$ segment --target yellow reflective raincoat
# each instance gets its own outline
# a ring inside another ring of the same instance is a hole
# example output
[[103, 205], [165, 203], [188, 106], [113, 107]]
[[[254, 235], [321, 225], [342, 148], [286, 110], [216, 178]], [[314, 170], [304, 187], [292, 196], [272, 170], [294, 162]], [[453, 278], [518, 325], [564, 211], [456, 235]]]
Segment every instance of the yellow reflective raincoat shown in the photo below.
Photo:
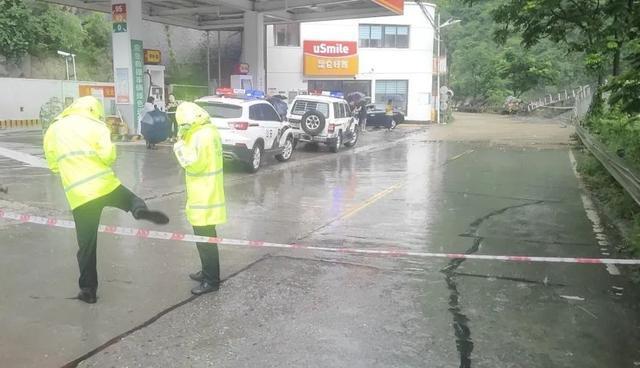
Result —
[[104, 117], [104, 111], [101, 103], [93, 97], [87, 96], [77, 100], [60, 114], [46, 132], [44, 139], [44, 151], [50, 169], [55, 173], [59, 173], [67, 199], [72, 210], [92, 200], [108, 194], [121, 184], [111, 167], [116, 158], [116, 150], [110, 139], [110, 131], [103, 121]]
[[226, 222], [226, 211], [223, 176], [223, 157], [221, 139], [217, 128], [211, 124], [209, 114], [198, 105], [191, 103], [183, 103], [176, 109], [176, 119], [180, 127], [180, 139], [174, 146], [174, 151], [181, 166], [185, 169], [187, 198], [186, 213], [189, 222], [194, 226], [202, 226], [222, 224]]

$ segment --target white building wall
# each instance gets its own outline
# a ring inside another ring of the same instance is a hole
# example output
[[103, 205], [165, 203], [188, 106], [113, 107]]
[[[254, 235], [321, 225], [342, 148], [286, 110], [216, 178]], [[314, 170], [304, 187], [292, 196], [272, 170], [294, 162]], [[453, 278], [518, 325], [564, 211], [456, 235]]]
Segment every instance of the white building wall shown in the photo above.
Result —
[[[432, 89], [434, 30], [418, 6], [413, 2], [406, 2], [404, 15], [398, 16], [380, 17], [307, 23], [301, 24], [301, 43], [299, 47], [274, 46], [274, 34], [272, 25], [267, 28], [267, 88], [287, 92], [291, 91], [308, 90], [308, 80], [326, 80], [330, 79], [345, 80], [345, 77], [303, 77], [303, 53], [302, 44], [304, 40], [359, 41], [359, 24], [409, 25], [409, 48], [358, 48], [359, 64], [359, 72], [354, 79], [372, 81], [372, 98], [375, 98], [375, 80], [408, 80], [408, 112], [407, 119], [423, 121], [431, 120], [432, 103], [431, 94]], [[433, 16], [435, 9], [431, 4], [427, 8]]]
[[65, 98], [71, 98], [74, 100], [79, 97], [79, 85], [86, 85], [113, 86], [113, 83], [105, 83], [82, 81], [51, 80], [41, 79], [9, 78], [0, 78], [0, 91], [11, 91], [3, 95], [0, 101], [0, 120], [21, 120], [38, 119], [41, 107], [48, 102], [51, 98], [56, 97], [64, 104]]

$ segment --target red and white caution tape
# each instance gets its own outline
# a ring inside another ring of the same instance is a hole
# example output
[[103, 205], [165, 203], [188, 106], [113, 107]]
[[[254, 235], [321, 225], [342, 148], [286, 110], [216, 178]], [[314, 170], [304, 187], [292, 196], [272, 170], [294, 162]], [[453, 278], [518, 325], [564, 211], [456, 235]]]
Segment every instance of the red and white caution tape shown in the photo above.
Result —
[[[581, 258], [559, 257], [512, 256], [445, 253], [418, 252], [401, 250], [387, 250], [356, 248], [338, 248], [292, 244], [286, 244], [249, 240], [242, 240], [227, 238], [198, 236], [190, 234], [155, 231], [146, 229], [104, 225], [100, 225], [99, 232], [148, 239], [156, 239], [189, 242], [211, 243], [241, 246], [309, 250], [353, 254], [431, 258], [489, 260], [520, 262], [566, 263], [591, 264], [640, 265], [640, 259]], [[71, 221], [9, 212], [0, 209], [0, 218], [14, 220], [22, 222], [69, 229], [75, 229], [75, 223]]]

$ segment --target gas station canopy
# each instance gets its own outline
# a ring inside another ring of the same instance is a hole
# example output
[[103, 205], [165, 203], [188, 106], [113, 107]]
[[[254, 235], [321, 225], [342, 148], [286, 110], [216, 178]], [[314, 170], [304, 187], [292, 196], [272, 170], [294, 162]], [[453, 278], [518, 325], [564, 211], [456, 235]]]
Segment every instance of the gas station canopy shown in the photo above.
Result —
[[[318, 21], [394, 15], [402, 12], [402, 1], [394, 0], [142, 0], [142, 18], [150, 21], [195, 29], [204, 31], [213, 30], [238, 30], [243, 28], [245, 11], [254, 12], [264, 14], [264, 24]], [[48, 0], [51, 2], [74, 7], [108, 13], [112, 12], [112, 0]]]
[[[163, 91], [163, 78], [156, 79], [153, 84], [152, 68], [143, 64], [143, 54], [144, 20], [205, 31], [218, 30], [242, 30], [242, 53], [239, 61], [251, 67], [251, 88], [266, 91], [265, 48], [265, 25], [273, 24], [361, 18], [402, 14], [404, 7], [404, 0], [44, 0], [52, 3], [112, 14], [112, 37], [115, 96], [115, 102], [122, 119], [127, 124], [129, 132], [140, 132], [139, 120], [142, 115], [144, 103], [152, 93], [151, 85], [161, 83], [153, 88]], [[145, 90], [145, 73], [149, 79]]]

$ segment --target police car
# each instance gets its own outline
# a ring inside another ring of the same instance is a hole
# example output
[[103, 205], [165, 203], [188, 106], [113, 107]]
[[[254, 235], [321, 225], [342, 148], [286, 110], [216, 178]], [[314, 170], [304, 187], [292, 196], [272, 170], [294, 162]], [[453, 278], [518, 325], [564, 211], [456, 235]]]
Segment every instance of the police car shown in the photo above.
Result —
[[288, 161], [292, 156], [294, 148], [294, 139], [293, 132], [288, 123], [283, 121], [271, 104], [264, 100], [264, 93], [257, 91], [234, 90], [224, 88], [216, 90], [216, 96], [202, 97], [194, 102], [204, 108], [210, 115], [221, 136], [225, 160], [238, 161], [244, 163], [250, 172], [258, 171], [265, 155], [273, 155], [281, 162]]
[[319, 142], [328, 145], [332, 152], [338, 152], [343, 144], [348, 147], [352, 147], [357, 143], [360, 133], [360, 127], [357, 121], [353, 117], [349, 106], [341, 93], [324, 91], [319, 95], [300, 95], [296, 96], [289, 110], [287, 118], [293, 129], [296, 141], [311, 143]]

